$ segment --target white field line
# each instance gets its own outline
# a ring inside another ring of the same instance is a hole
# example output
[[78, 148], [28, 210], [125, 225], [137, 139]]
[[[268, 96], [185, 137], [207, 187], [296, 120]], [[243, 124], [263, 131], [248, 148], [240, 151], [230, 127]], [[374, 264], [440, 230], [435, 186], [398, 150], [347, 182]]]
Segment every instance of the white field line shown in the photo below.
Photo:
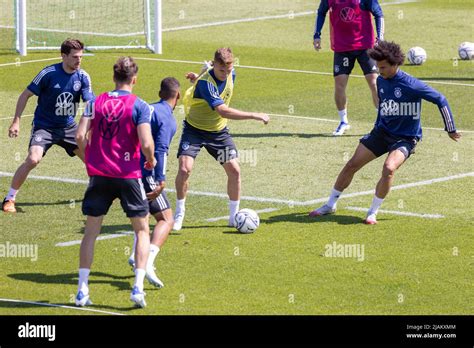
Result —
[[[302, 116], [291, 115], [285, 114], [269, 114], [271, 113], [267, 114], [270, 116], [279, 117], [291, 118], [318, 121], [325, 122], [338, 123], [341, 121], [334, 119], [318, 118], [314, 117]], [[442, 128], [426, 127], [422, 127], [423, 130], [428, 130], [441, 131], [445, 132], [446, 131]], [[474, 133], [474, 130], [458, 130], [458, 132], [465, 133]], [[373, 122], [363, 122], [365, 123], [373, 125]], [[362, 121], [358, 121], [355, 123], [363, 123]]]
[[[129, 231], [127, 232], [120, 232], [116, 234], [112, 234], [99, 236], [96, 240], [104, 240], [117, 238], [124, 237], [129, 235], [133, 235], [134, 233], [133, 231]], [[73, 240], [75, 241], [62, 242], [55, 245], [57, 247], [64, 247], [81, 244], [82, 240]]]
[[[228, 214], [227, 216], [223, 216], [212, 218], [207, 219], [204, 221], [211, 222], [215, 222], [221, 220], [228, 220], [229, 218]], [[256, 210], [257, 213], [266, 213], [273, 212], [278, 210], [280, 209], [274, 208], [265, 208], [267, 209]]]
[[[309, 120], [313, 121], [317, 121], [333, 123], [339, 123], [339, 120], [326, 118], [322, 118], [305, 116], [296, 115], [280, 114], [274, 114], [268, 113], [269, 116], [280, 117], [290, 118], [301, 119]], [[446, 131], [443, 128], [425, 127], [421, 127], [426, 130], [442, 131]], [[458, 132], [465, 133], [474, 133], [474, 130], [458, 130]], [[13, 119], [13, 116], [9, 117], [0, 117], [0, 121], [5, 120], [9, 120]], [[32, 117], [35, 115], [33, 114], [29, 114], [27, 115], [22, 115], [22, 119], [24, 117]], [[374, 123], [368, 122], [364, 122], [368, 124], [372, 124]], [[357, 123], [361, 123], [363, 122], [357, 121]]]
[[24, 64], [40, 62], [55, 60], [59, 60], [63, 58], [60, 57], [57, 57], [53, 58], [49, 58], [34, 60], [29, 60], [23, 61], [19, 60], [15, 62], [11, 63], [6, 63], [0, 64], [0, 67], [9, 66], [15, 65], [20, 66]]
[[55, 307], [70, 309], [75, 310], [79, 310], [93, 312], [102, 313], [106, 314], [123, 316], [125, 314], [94, 309], [81, 307], [77, 307], [62, 305], [53, 304], [40, 302], [26, 301], [23, 300], [9, 299], [0, 298], [0, 301], [7, 302], [32, 304], [40, 306]]
[[[438, 178], [416, 182], [394, 186], [391, 189], [391, 191], [398, 190], [415, 187], [429, 185], [436, 183], [454, 180], [463, 178], [468, 177], [474, 177], [474, 172], [468, 172], [470, 173], [465, 173], [446, 177]], [[346, 194], [341, 195], [340, 198], [349, 198], [367, 195], [371, 195], [375, 193], [375, 190], [367, 190], [369, 191], [364, 191]], [[308, 201], [302, 202], [295, 202], [294, 205], [313, 205], [313, 204], [326, 202], [330, 197], [324, 197]]]
[[[291, 207], [296, 205], [299, 206], [305, 206], [328, 201], [328, 197], [324, 197], [312, 200], [304, 201], [299, 201], [270, 198], [247, 196], [242, 196], [240, 200], [275, 203], [287, 205]], [[469, 172], [450, 176], [432, 179], [410, 183], [394, 186], [390, 190], [397, 190], [421, 186], [430, 185], [436, 183], [448, 181], [470, 177], [474, 177], [474, 172]], [[29, 178], [34, 179], [77, 184], [88, 184], [87, 180], [41, 176], [30, 175]], [[189, 194], [198, 195], [228, 199], [228, 195], [223, 193], [219, 193], [200, 191], [188, 191]], [[374, 194], [374, 190], [357, 192], [341, 195], [340, 199]], [[4, 172], [0, 172], [0, 177], [12, 177], [14, 173]], [[177, 191], [169, 189], [168, 192], [175, 192]]]
[[[322, 72], [307, 70], [292, 69], [280, 68], [275, 68], [255, 66], [241, 65], [235, 65], [236, 68], [251, 69], [268, 71], [272, 71], [294, 73], [307, 74], [318, 75], [333, 76], [333, 74], [328, 72]], [[190, 64], [198, 64], [202, 66], [203, 62], [182, 60], [155, 58], [139, 57], [134, 57], [134, 59], [139, 60], [152, 61], [173, 63]], [[459, 86], [474, 87], [474, 84], [457, 83], [453, 82], [431, 81], [427, 81], [421, 80], [429, 84], [431, 83], [445, 85]], [[352, 77], [359, 78], [366, 78], [362, 75], [351, 74]]]
[[[445, 217], [445, 216], [438, 214], [424, 214], [408, 212], [399, 211], [385, 210], [379, 209], [378, 212], [383, 213], [404, 216], [417, 217], [429, 219], [440, 219]], [[344, 208], [345, 209], [355, 211], [366, 212], [369, 210], [368, 208], [356, 207], [349, 206]]]

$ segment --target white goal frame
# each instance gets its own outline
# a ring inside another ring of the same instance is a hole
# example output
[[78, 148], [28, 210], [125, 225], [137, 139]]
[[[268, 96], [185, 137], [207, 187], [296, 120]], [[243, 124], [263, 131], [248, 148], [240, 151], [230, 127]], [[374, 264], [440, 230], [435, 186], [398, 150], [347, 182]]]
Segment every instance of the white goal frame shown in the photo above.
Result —
[[[104, 36], [125, 36], [141, 34], [145, 35], [146, 39], [146, 45], [108, 46], [85, 46], [86, 50], [126, 49], [141, 48], [146, 48], [157, 54], [162, 54], [162, 0], [144, 0], [144, 11], [145, 25], [143, 33], [121, 34], [101, 34]], [[16, 51], [22, 56], [26, 56], [29, 50], [46, 50], [59, 49], [59, 46], [28, 46], [27, 35], [28, 14], [26, 4], [27, 0], [15, 0], [16, 17], [15, 20], [16, 42]], [[152, 14], [151, 5], [157, 18], [151, 18]], [[60, 30], [50, 29], [49, 31], [57, 32]], [[84, 34], [93, 34], [91, 33], [81, 33]]]

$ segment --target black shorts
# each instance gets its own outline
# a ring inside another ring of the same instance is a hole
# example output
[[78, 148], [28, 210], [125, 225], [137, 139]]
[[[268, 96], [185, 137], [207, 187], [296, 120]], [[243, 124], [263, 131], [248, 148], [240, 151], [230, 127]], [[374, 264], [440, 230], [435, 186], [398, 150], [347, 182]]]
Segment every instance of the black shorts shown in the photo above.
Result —
[[82, 205], [82, 211], [84, 215], [96, 217], [106, 215], [115, 198], [119, 198], [124, 211], [129, 218], [136, 217], [146, 217], [149, 211], [148, 202], [146, 198], [144, 187], [141, 179], [124, 179], [99, 176], [91, 176], [88, 187], [86, 191]]
[[78, 126], [75, 122], [74, 124], [66, 128], [53, 128], [49, 129], [33, 126], [32, 130], [29, 144], [29, 148], [32, 146], [40, 146], [44, 149], [43, 157], [49, 149], [54, 145], [58, 145], [65, 149], [69, 156], [75, 156], [74, 152], [78, 147], [75, 139], [77, 131]]
[[195, 128], [185, 121], [183, 123], [183, 130], [179, 146], [177, 157], [184, 155], [196, 158], [199, 153], [201, 148], [205, 147], [209, 154], [221, 164], [223, 164], [238, 157], [238, 151], [229, 132], [227, 127], [221, 131], [213, 132], [206, 131]]
[[411, 154], [415, 153], [415, 148], [419, 140], [418, 138], [403, 138], [391, 135], [385, 131], [378, 128], [374, 128], [371, 132], [360, 139], [360, 142], [378, 157], [388, 152], [391, 152], [395, 150], [399, 150], [405, 155], [405, 159], [409, 158]]
[[[159, 196], [155, 199], [151, 201], [148, 201], [149, 208], [150, 214], [154, 215], [161, 212], [171, 208], [171, 206], [164, 190], [163, 190]], [[143, 182], [146, 193], [151, 192], [156, 188], [156, 184], [152, 176], [148, 176], [150, 177], [143, 178]]]
[[355, 50], [357, 51], [339, 52], [334, 52], [334, 68], [333, 72], [334, 76], [342, 75], [343, 74], [350, 75], [353, 69], [356, 60], [356, 58], [364, 74], [365, 75], [374, 73], [378, 73], [377, 72], [376, 62], [368, 56], [367, 50]]

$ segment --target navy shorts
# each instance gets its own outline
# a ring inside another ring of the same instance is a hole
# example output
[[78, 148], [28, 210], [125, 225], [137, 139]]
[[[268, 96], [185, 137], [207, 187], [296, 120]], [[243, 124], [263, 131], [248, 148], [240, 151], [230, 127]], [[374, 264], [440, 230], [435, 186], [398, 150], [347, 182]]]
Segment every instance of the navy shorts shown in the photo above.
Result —
[[53, 128], [49, 129], [37, 127], [33, 126], [32, 130], [29, 144], [29, 148], [32, 146], [40, 146], [44, 149], [43, 157], [49, 149], [54, 145], [58, 145], [65, 149], [69, 156], [75, 156], [74, 152], [78, 147], [75, 139], [77, 131], [78, 126], [75, 122], [74, 124], [68, 127], [64, 128]]
[[[155, 199], [151, 201], [148, 201], [150, 214], [154, 215], [163, 211], [171, 208], [171, 206], [164, 190], [163, 190], [159, 196]], [[143, 179], [144, 187], [146, 192], [152, 192], [156, 188], [156, 184], [152, 176], [150, 176]]]
[[227, 127], [221, 131], [213, 132], [206, 131], [195, 128], [185, 121], [183, 123], [183, 130], [179, 146], [177, 157], [184, 155], [196, 158], [202, 147], [205, 147], [209, 154], [221, 164], [223, 164], [238, 157], [238, 151], [229, 132]]
[[333, 72], [334, 76], [342, 75], [343, 74], [350, 75], [354, 67], [355, 61], [357, 60], [364, 74], [365, 75], [373, 73], [377, 73], [376, 62], [370, 58], [367, 52], [369, 50], [355, 50], [357, 51], [339, 52], [334, 52], [334, 68]]
[[145, 217], [149, 212], [149, 208], [143, 184], [141, 179], [124, 179], [99, 176], [91, 176], [88, 187], [86, 191], [82, 205], [82, 211], [84, 215], [96, 217], [106, 215], [115, 198], [119, 198], [124, 211], [129, 218], [138, 217]]
[[379, 128], [374, 128], [371, 132], [360, 139], [360, 142], [372, 152], [373, 152], [375, 156], [379, 157], [386, 153], [391, 152], [395, 150], [399, 150], [405, 155], [405, 159], [409, 158], [411, 154], [415, 153], [415, 148], [417, 144], [419, 139], [415, 137], [413, 138], [403, 138], [391, 135], [385, 131]]

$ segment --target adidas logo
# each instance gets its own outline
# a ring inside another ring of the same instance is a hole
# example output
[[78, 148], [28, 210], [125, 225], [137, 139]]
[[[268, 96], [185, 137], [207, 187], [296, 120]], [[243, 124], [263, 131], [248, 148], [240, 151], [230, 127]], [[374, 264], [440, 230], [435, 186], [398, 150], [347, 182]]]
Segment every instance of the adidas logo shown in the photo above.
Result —
[[58, 83], [53, 87], [56, 88], [61, 88], [59, 84]]

